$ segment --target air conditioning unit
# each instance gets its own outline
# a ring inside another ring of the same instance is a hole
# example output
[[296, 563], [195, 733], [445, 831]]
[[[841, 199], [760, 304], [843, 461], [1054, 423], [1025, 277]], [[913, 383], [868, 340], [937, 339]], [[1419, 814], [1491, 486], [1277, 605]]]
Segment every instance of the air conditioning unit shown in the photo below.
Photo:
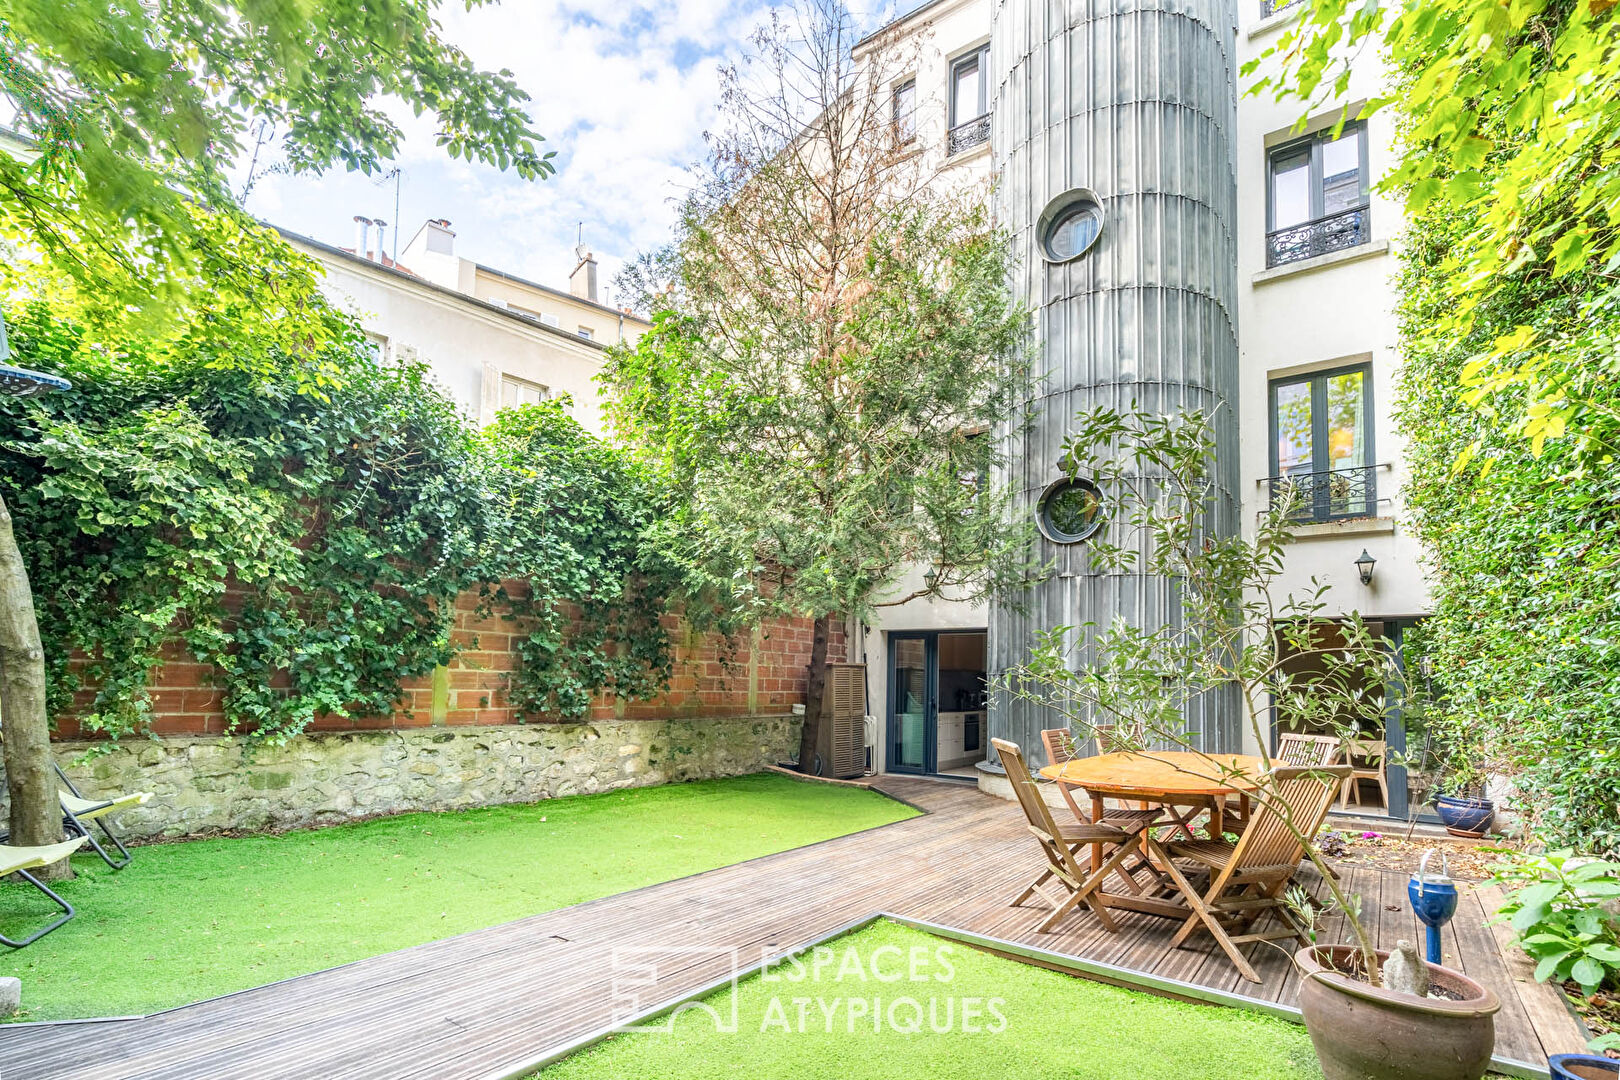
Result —
[[818, 774], [843, 779], [860, 778], [867, 769], [866, 681], [864, 664], [828, 664], [817, 750]]

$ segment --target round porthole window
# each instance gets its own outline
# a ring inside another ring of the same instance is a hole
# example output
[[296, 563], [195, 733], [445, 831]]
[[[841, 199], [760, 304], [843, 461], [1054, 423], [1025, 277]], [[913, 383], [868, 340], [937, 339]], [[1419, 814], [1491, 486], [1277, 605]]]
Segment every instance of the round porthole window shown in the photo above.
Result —
[[1098, 242], [1103, 228], [1103, 213], [1100, 201], [1094, 192], [1082, 187], [1060, 194], [1049, 203], [1038, 221], [1038, 236], [1043, 255], [1049, 262], [1067, 262], [1082, 256]]
[[1043, 494], [1037, 506], [1037, 524], [1043, 535], [1052, 542], [1069, 544], [1083, 541], [1091, 536], [1101, 527], [1100, 492], [1092, 483], [1079, 479], [1062, 479], [1050, 485]]

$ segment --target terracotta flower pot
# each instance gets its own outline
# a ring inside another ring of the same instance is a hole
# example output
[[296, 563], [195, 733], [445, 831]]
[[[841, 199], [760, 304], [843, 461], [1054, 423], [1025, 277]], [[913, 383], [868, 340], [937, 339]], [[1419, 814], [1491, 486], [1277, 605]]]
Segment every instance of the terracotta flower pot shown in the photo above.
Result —
[[[1487, 1070], [1494, 1046], [1494, 1016], [1501, 1004], [1492, 992], [1462, 974], [1438, 965], [1426, 964], [1432, 985], [1455, 994], [1460, 1000], [1420, 998], [1351, 979], [1332, 970], [1352, 964], [1359, 951], [1353, 946], [1339, 945], [1302, 949], [1294, 956], [1303, 976], [1299, 993], [1300, 1007], [1327, 1080], [1479, 1080]], [[1318, 960], [1318, 955], [1330, 958], [1327, 966]], [[1389, 954], [1378, 952], [1381, 965]]]

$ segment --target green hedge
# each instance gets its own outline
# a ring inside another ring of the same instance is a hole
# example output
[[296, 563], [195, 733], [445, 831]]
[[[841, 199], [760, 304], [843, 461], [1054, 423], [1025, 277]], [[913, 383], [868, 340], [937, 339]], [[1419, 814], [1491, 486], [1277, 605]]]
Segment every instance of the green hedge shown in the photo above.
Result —
[[[1480, 242], [1481, 205], [1437, 197], [1414, 208], [1402, 247], [1402, 359], [1398, 411], [1412, 473], [1404, 495], [1427, 553], [1434, 590], [1434, 614], [1423, 629], [1438, 697], [1429, 712], [1436, 736], [1454, 749], [1454, 780], [1489, 770], [1517, 785], [1516, 803], [1544, 839], [1590, 852], [1620, 851], [1620, 472], [1614, 460], [1620, 445], [1620, 297], [1613, 271], [1598, 261], [1554, 273], [1553, 241], [1587, 179], [1575, 171], [1519, 207], [1527, 233], [1540, 237], [1517, 270], [1494, 280], [1469, 311], [1458, 312], [1458, 260]], [[1524, 141], [1504, 132], [1498, 148], [1470, 175], [1470, 191], [1501, 181]], [[1524, 368], [1509, 342], [1534, 340], [1534, 362]]]

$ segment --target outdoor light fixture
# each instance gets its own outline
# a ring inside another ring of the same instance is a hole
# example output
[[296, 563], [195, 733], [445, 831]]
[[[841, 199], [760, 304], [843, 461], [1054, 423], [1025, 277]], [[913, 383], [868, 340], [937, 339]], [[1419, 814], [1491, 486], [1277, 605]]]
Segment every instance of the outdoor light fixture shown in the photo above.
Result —
[[1373, 577], [1374, 568], [1377, 560], [1364, 549], [1360, 556], [1354, 561], [1362, 585], [1370, 585]]
[[939, 576], [938, 567], [931, 565], [925, 573], [923, 578], [926, 589], [931, 593], [935, 591]]

